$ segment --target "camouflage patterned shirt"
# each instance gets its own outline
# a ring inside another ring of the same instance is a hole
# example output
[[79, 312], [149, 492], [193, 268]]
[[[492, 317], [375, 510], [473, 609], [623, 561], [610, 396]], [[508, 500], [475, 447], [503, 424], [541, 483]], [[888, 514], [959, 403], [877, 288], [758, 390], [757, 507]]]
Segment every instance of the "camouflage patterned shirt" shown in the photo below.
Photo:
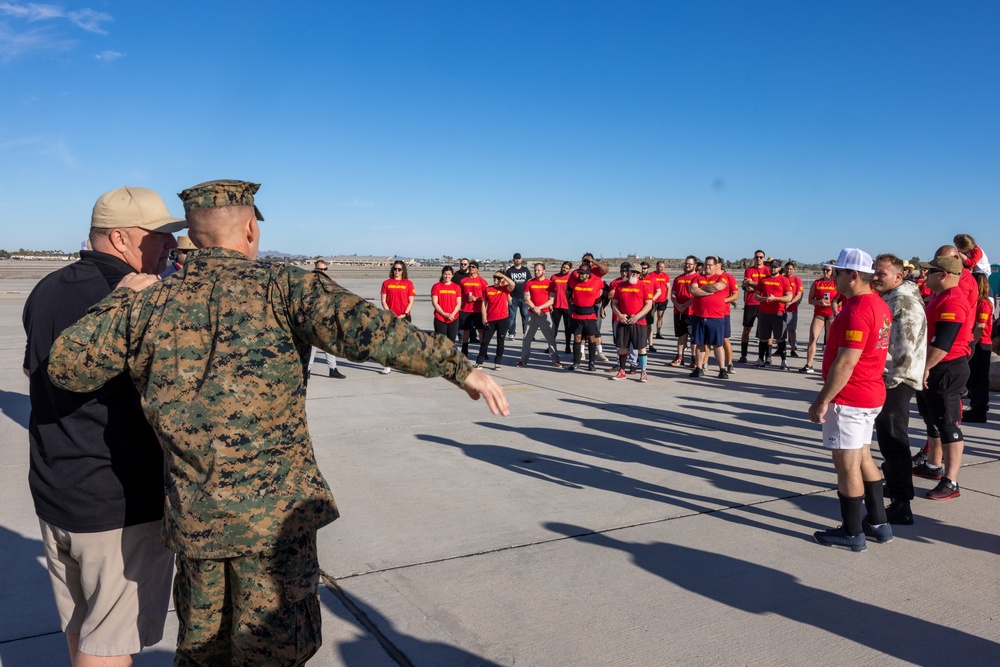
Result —
[[471, 372], [471, 365], [447, 338], [430, 335], [338, 286], [322, 274], [251, 260], [239, 252], [218, 247], [192, 251], [179, 273], [140, 292], [118, 288], [54, 341], [48, 371], [55, 385], [74, 391], [92, 391], [126, 370], [141, 395], [144, 412], [165, 449], [166, 511], [164, 521], [165, 545], [189, 558], [226, 558], [258, 553], [331, 522], [339, 516], [330, 489], [317, 467], [306, 421], [304, 371], [311, 345], [355, 361], [368, 360], [427, 377], [442, 376], [460, 385]]
[[902, 383], [910, 386], [918, 391], [922, 389], [926, 355], [927, 322], [923, 303], [919, 293], [919, 288], [914, 282], [905, 281], [882, 297], [891, 310], [893, 325], [890, 332], [890, 340], [884, 375], [886, 389], [892, 389]]

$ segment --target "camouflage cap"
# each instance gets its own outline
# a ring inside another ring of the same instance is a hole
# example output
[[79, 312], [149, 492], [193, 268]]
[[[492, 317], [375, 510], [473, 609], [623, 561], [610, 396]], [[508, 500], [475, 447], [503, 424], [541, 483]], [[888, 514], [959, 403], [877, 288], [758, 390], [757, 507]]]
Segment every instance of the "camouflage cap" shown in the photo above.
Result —
[[258, 221], [265, 221], [262, 215], [254, 202], [254, 194], [258, 191], [260, 184], [234, 180], [216, 180], [198, 184], [185, 190], [177, 195], [183, 202], [185, 212], [189, 212], [193, 209], [229, 206], [253, 206]]

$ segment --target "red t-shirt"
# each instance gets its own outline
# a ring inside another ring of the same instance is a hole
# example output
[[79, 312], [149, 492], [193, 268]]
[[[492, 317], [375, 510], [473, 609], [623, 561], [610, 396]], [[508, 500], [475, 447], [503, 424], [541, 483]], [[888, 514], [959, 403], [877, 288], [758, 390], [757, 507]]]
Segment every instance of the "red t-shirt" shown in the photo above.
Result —
[[[802, 294], [803, 290], [803, 282], [797, 275], [787, 276], [792, 292], [793, 300], [796, 295]], [[793, 313], [798, 311], [799, 306], [801, 302], [801, 299], [794, 303], [788, 304], [786, 310]]]
[[[675, 303], [683, 303], [691, 299], [690, 284], [700, 276], [696, 271], [691, 273], [682, 273], [675, 278], [673, 284], [673, 294], [675, 298]], [[687, 313], [689, 309], [683, 308], [678, 308], [678, 312], [683, 313]]]
[[992, 331], [993, 326], [992, 317], [993, 307], [992, 300], [988, 297], [979, 300], [976, 311], [976, 317], [975, 324], [985, 324], [983, 333], [978, 343], [982, 344], [991, 345]]
[[[749, 267], [745, 270], [744, 279], [757, 283], [763, 278], [770, 276], [770, 269], [766, 266], [761, 267]], [[748, 287], [745, 292], [745, 304], [753, 307], [761, 304], [755, 297], [754, 288]]]
[[974, 312], [979, 300], [979, 293], [978, 284], [970, 271], [963, 268], [960, 278], [959, 287], [964, 293], [972, 311]]
[[567, 284], [572, 274], [569, 273], [565, 274], [556, 274], [551, 279], [551, 291], [554, 296], [554, 302], [552, 307], [558, 309], [567, 309], [569, 306], [568, 298], [566, 290]]
[[965, 268], [971, 271], [983, 257], [983, 251], [979, 246], [975, 246], [968, 254], [964, 264]]
[[667, 294], [670, 283], [670, 276], [665, 272], [652, 272], [647, 276], [652, 279], [654, 283], [654, 295], [655, 293], [655, 289], [660, 289], [660, 295], [655, 300], [656, 303], [661, 303], [669, 299]]
[[[739, 293], [739, 286], [734, 276], [726, 271], [721, 273], [722, 278], [727, 282], [728, 287], [727, 294], [727, 298]], [[725, 304], [726, 308], [725, 312], [727, 316], [731, 313], [732, 305], [731, 301]]]
[[827, 303], [831, 305], [819, 306], [814, 306], [814, 317], [829, 317], [834, 315], [832, 304], [837, 298], [837, 291], [835, 279], [819, 279], [813, 282], [814, 298], [822, 300], [824, 294], [829, 294]]
[[935, 335], [937, 324], [943, 322], [958, 322], [963, 323], [960, 332], [942, 361], [949, 361], [971, 355], [972, 331], [975, 319], [975, 310], [969, 306], [967, 300], [960, 287], [955, 287], [946, 290], [934, 296], [925, 308], [928, 330], [928, 341], [933, 342]]
[[915, 281], [918, 287], [919, 291], [920, 297], [926, 301], [930, 297], [933, 295], [932, 290], [926, 286], [926, 278], [916, 278]]
[[[450, 314], [461, 300], [462, 292], [461, 284], [453, 282], [446, 284], [439, 281], [433, 285], [431, 292], [432, 297], [436, 296], [438, 300], [438, 304], [441, 309]], [[434, 316], [437, 320], [448, 323], [454, 321], [454, 318], [447, 318], [442, 316], [435, 310]]]
[[[728, 290], [720, 290], [704, 297], [695, 296], [690, 311], [692, 315], [704, 318], [724, 318], [728, 312], [725, 300], [729, 294]], [[693, 284], [703, 288], [721, 281], [725, 282], [724, 276], [717, 274], [709, 276], [703, 276], [699, 275]]]
[[398, 316], [402, 316], [406, 311], [409, 304], [409, 298], [416, 295], [413, 283], [407, 279], [388, 279], [382, 283], [381, 294], [385, 296], [388, 309]]
[[822, 375], [825, 380], [840, 348], [861, 349], [862, 353], [847, 384], [831, 402], [860, 408], [880, 408], [885, 402], [886, 393], [883, 376], [888, 349], [892, 318], [890, 310], [880, 296], [873, 292], [848, 299], [830, 327], [822, 368]]
[[[572, 319], [589, 320], [595, 320], [599, 318], [592, 308], [600, 299], [605, 285], [601, 278], [592, 275], [590, 279], [584, 282], [576, 281], [571, 281], [572, 289], [572, 302], [571, 315]], [[586, 309], [582, 312], [578, 312], [577, 307]]]
[[[780, 297], [790, 293], [792, 289], [787, 277], [780, 274], [759, 279], [757, 283], [756, 294], [762, 296]], [[763, 314], [779, 315], [784, 313], [786, 304], [778, 301], [758, 301], [759, 305], [759, 312]]]
[[[608, 293], [611, 299], [615, 298], [616, 293], [618, 286], [624, 282], [628, 282], [624, 279], [620, 277], [611, 281], [608, 287]], [[619, 319], [612, 308], [612, 321], [615, 322], [619, 321]]]
[[[547, 302], [551, 297], [551, 279], [547, 278], [537, 279], [533, 278], [526, 281], [524, 288], [528, 302], [533, 306], [539, 306]], [[550, 312], [550, 308], [544, 308], [541, 313], [546, 313]]]
[[508, 296], [513, 289], [509, 286], [505, 284], [500, 286], [491, 285], [486, 287], [483, 293], [483, 299], [486, 305], [486, 321], [491, 322], [499, 320], [507, 319], [509, 314], [508, 307]]
[[[480, 302], [482, 298], [483, 292], [489, 285], [485, 279], [478, 275], [476, 276], [467, 276], [460, 281], [463, 290], [462, 301], [462, 312], [479, 312], [480, 308]], [[473, 301], [469, 302], [468, 294], [473, 296]]]
[[[641, 280], [635, 285], [619, 279], [615, 289], [613, 298], [617, 301], [618, 310], [625, 315], [634, 315], [640, 312], [647, 300], [652, 300], [653, 294], [652, 281]], [[645, 316], [636, 323], [639, 324], [646, 324]]]

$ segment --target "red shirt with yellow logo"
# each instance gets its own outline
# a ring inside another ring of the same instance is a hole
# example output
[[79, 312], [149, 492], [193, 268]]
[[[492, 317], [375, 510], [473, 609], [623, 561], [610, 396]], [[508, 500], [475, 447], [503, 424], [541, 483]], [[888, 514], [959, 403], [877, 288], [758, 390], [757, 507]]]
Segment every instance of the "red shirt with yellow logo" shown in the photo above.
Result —
[[993, 307], [992, 300], [988, 297], [979, 300], [977, 305], [975, 325], [984, 324], [985, 326], [981, 337], [978, 342], [980, 344], [991, 345], [993, 323], [992, 319]]
[[554, 297], [554, 302], [552, 307], [556, 309], [567, 309], [569, 306], [567, 291], [567, 284], [572, 274], [568, 273], [566, 274], [556, 274], [551, 279], [551, 291]]
[[[724, 318], [729, 312], [728, 305], [724, 300], [731, 294], [727, 288], [703, 297], [695, 297], [690, 310], [692, 315], [703, 318]], [[720, 282], [728, 283], [722, 274], [714, 274], [710, 276], [699, 276], [693, 283], [702, 288]]]
[[[617, 301], [617, 308], [623, 315], [634, 315], [639, 313], [647, 300], [652, 300], [654, 292], [652, 281], [640, 280], [635, 286], [626, 280], [621, 280], [616, 287], [613, 298]], [[646, 323], [645, 316], [635, 323], [642, 325]]]
[[655, 293], [655, 289], [660, 289], [660, 294], [655, 301], [657, 303], [662, 303], [668, 299], [668, 289], [670, 285], [670, 276], [665, 272], [657, 272], [653, 271], [647, 277], [652, 279], [654, 284], [654, 295]]
[[[780, 275], [776, 275], [760, 278], [757, 282], [756, 295], [759, 297], [767, 296], [774, 297], [781, 297], [792, 292], [792, 288], [787, 277]], [[759, 305], [759, 312], [763, 314], [779, 315], [785, 312], [786, 304], [779, 301], [758, 301]]]
[[385, 296], [388, 309], [398, 316], [402, 316], [406, 311], [409, 304], [409, 298], [416, 295], [413, 283], [407, 279], [388, 279], [383, 282], [381, 289], [381, 294]]
[[861, 408], [880, 408], [885, 402], [886, 392], [883, 377], [888, 349], [892, 316], [889, 308], [878, 294], [868, 293], [847, 299], [843, 307], [831, 325], [823, 360], [822, 375], [825, 380], [841, 348], [860, 349], [862, 353], [846, 385], [831, 402], [838, 404]]
[[[673, 284], [673, 294], [677, 303], [683, 303], [689, 301], [692, 297], [690, 290], [690, 284], [700, 276], [696, 271], [691, 273], [682, 273], [675, 278]], [[687, 313], [688, 309], [677, 308], [678, 312], [683, 313]]]
[[513, 288], [505, 284], [499, 286], [493, 285], [488, 286], [483, 292], [483, 299], [486, 305], [486, 321], [491, 322], [508, 318], [508, 296]]
[[832, 317], [834, 314], [832, 306], [833, 302], [837, 300], [837, 291], [835, 279], [819, 279], [813, 282], [814, 298], [822, 300], [825, 295], [829, 295], [825, 306], [814, 306], [814, 317]]
[[933, 296], [925, 309], [928, 328], [928, 342], [933, 345], [937, 327], [943, 323], [958, 323], [962, 325], [960, 331], [942, 361], [946, 362], [963, 357], [968, 357], [971, 353], [972, 334], [975, 318], [974, 313], [970, 307], [967, 296], [963, 293], [960, 287], [953, 287]]
[[604, 283], [600, 277], [592, 276], [589, 280], [582, 282], [578, 280], [572, 282], [571, 318], [581, 320], [595, 320], [599, 318], [594, 310], [594, 306], [603, 295]]
[[[536, 307], [545, 303], [550, 299], [551, 289], [551, 280], [548, 278], [537, 279], [533, 278], [526, 282], [524, 287], [526, 296], [530, 304]], [[550, 308], [546, 308], [541, 310], [542, 314], [550, 312]]]
[[[446, 284], [439, 281], [433, 285], [431, 292], [431, 296], [437, 296], [439, 307], [446, 312], [450, 313], [454, 311], [455, 307], [461, 299], [462, 293], [462, 287], [457, 283], [453, 282]], [[435, 310], [434, 315], [435, 319], [444, 322], [449, 323], [455, 320], [446, 318]]]
[[[463, 290], [461, 311], [466, 312], [479, 312], [481, 299], [483, 294], [483, 290], [489, 286], [485, 279], [481, 276], [467, 276], [460, 281]], [[473, 300], [469, 301], [470, 293]]]
[[[745, 270], [744, 279], [757, 283], [762, 279], [770, 276], [770, 268], [766, 266], [760, 267], [749, 267]], [[753, 288], [747, 288], [745, 292], [745, 304], [749, 306], [757, 306], [761, 304], [755, 297], [755, 292]]]

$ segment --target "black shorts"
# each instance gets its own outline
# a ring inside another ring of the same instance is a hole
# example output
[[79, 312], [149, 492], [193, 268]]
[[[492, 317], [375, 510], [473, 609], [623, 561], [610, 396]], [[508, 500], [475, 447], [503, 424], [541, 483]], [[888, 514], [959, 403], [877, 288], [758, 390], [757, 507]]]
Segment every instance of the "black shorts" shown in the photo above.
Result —
[[625, 324], [622, 322], [617, 322], [615, 328], [615, 344], [619, 350], [626, 349], [631, 347], [637, 350], [645, 349], [648, 345], [648, 328], [646, 324]]
[[689, 334], [690, 316], [688, 313], [681, 313], [675, 309], [674, 312], [674, 328], [675, 336], [678, 337]]
[[758, 340], [763, 341], [773, 338], [780, 341], [785, 339], [786, 332], [784, 315], [760, 313], [758, 319], [757, 335]]
[[668, 301], [664, 299], [664, 301], [654, 303], [655, 310], [658, 312], [662, 312], [667, 309]]
[[959, 427], [962, 414], [961, 396], [969, 377], [968, 357], [939, 363], [929, 370], [927, 382], [928, 388], [917, 393], [917, 405], [919, 414], [923, 419], [927, 428], [927, 436], [934, 438], [939, 438], [946, 444], [965, 439]]
[[573, 333], [575, 335], [581, 335], [585, 338], [592, 337], [599, 337], [600, 335], [598, 320], [586, 319], [581, 319], [571, 318], [574, 324]]
[[472, 330], [482, 330], [484, 327], [481, 313], [473, 311], [464, 311], [460, 313], [459, 320], [459, 329], [463, 331]]
[[746, 328], [752, 327], [758, 315], [759, 307], [758, 305], [744, 305], [743, 320], [742, 318], [743, 326]]

